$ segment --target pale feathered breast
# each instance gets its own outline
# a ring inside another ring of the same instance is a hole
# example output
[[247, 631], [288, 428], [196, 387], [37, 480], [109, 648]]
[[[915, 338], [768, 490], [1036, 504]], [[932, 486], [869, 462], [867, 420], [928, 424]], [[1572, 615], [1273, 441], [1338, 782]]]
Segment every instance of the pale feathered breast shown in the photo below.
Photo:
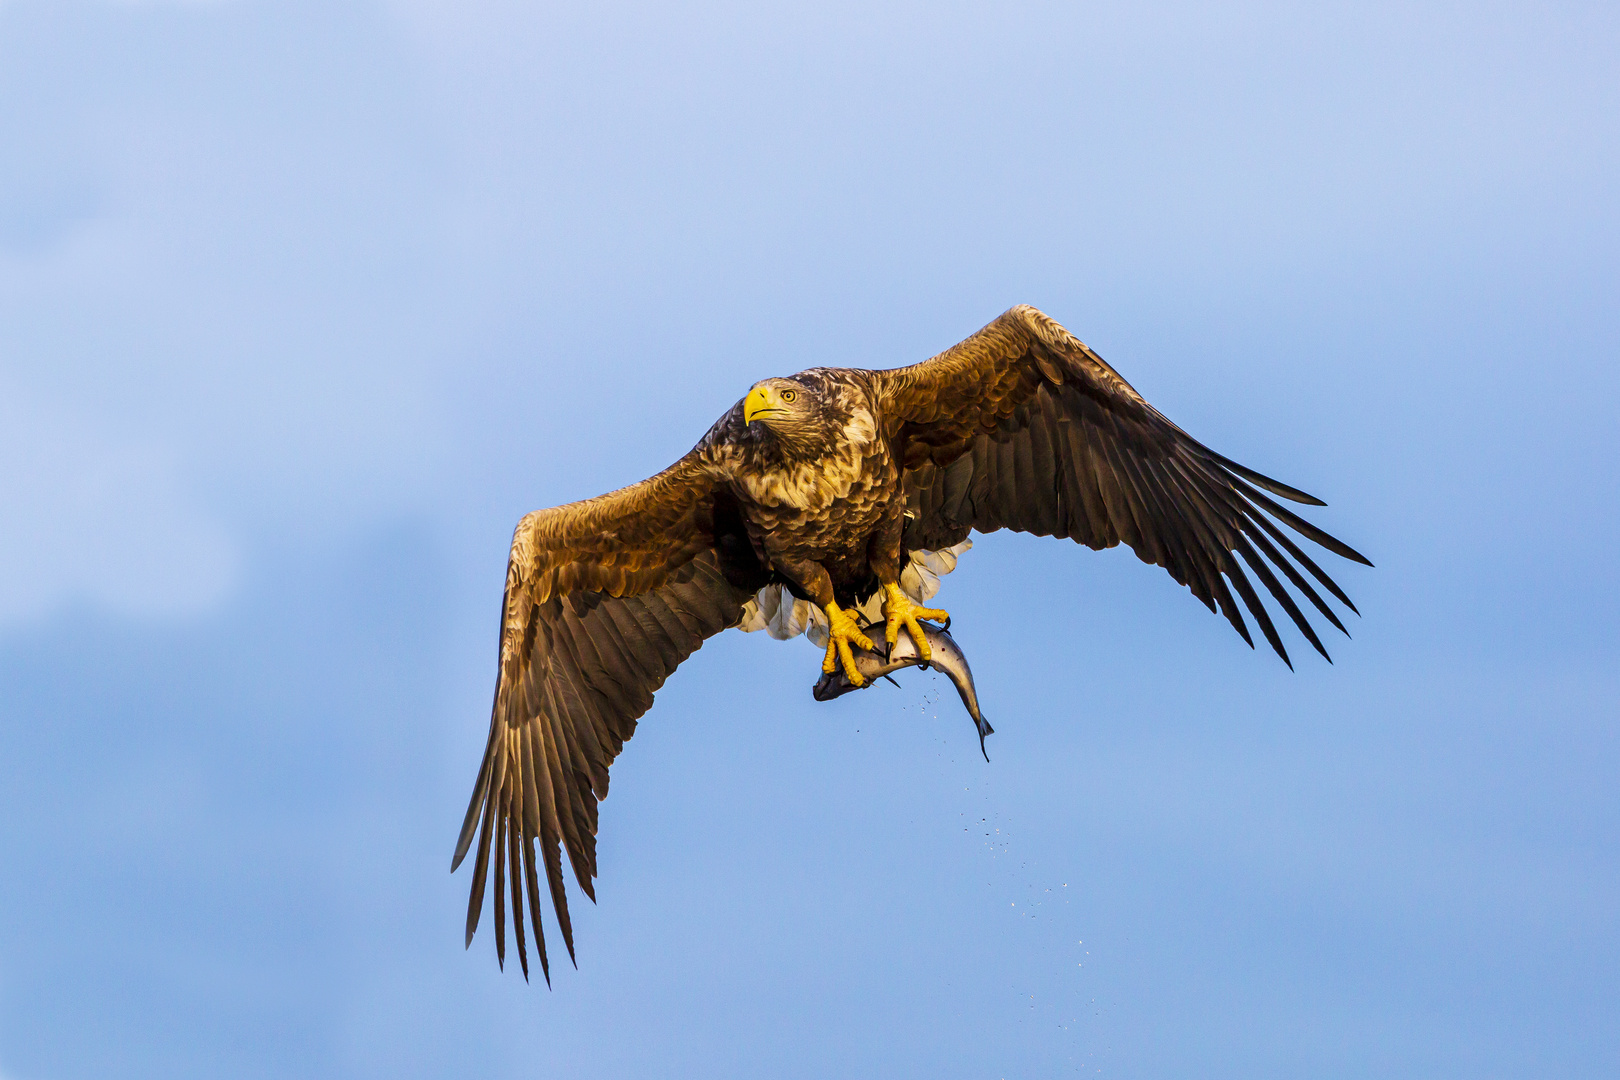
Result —
[[870, 412], [863, 408], [856, 410], [843, 428], [837, 452], [819, 460], [802, 462], [783, 468], [761, 469], [717, 447], [716, 452], [723, 475], [740, 486], [750, 500], [763, 506], [791, 508], [811, 512], [822, 510], [836, 502], [849, 498], [851, 491], [866, 474], [867, 462], [877, 438], [877, 429]]

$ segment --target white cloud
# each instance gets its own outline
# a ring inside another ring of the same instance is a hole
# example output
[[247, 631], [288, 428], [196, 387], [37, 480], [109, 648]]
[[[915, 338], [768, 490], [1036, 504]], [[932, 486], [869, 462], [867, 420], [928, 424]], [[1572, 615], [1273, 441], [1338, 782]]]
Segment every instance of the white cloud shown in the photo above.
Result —
[[199, 614], [224, 599], [235, 579], [237, 556], [229, 534], [188, 494], [174, 456], [155, 443], [110, 434], [87, 417], [0, 383], [0, 554], [0, 627], [36, 618], [71, 602], [88, 602], [127, 616], [169, 618]]

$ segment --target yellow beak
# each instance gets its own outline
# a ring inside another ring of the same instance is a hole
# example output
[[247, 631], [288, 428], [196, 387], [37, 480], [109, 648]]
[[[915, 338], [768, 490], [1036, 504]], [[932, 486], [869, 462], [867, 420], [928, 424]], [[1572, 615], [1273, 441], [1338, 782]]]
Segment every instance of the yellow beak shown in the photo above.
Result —
[[755, 386], [747, 395], [744, 400], [744, 411], [745, 423], [750, 423], [761, 413], [775, 410], [779, 407], [772, 392], [764, 386]]

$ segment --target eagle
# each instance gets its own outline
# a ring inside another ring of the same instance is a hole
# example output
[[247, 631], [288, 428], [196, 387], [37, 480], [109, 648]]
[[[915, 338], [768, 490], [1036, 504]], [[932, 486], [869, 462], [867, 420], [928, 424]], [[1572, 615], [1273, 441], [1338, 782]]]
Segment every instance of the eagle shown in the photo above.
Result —
[[680, 460], [651, 478], [605, 495], [525, 515], [513, 535], [500, 624], [498, 672], [488, 740], [452, 863], [452, 873], [477, 843], [465, 933], [471, 946], [491, 875], [497, 961], [505, 968], [507, 898], [524, 978], [529, 975], [524, 906], [548, 986], [538, 858], [568, 957], [577, 965], [560, 852], [565, 848], [577, 886], [594, 901], [598, 802], [608, 794], [610, 768], [666, 678], [708, 638], [729, 628], [806, 635], [826, 648], [822, 669], [862, 683], [852, 650], [869, 649], [880, 622], [888, 644], [908, 633], [925, 661], [930, 648], [918, 620], [948, 620], [947, 612], [924, 606], [971, 536], [1006, 528], [1105, 549], [1121, 543], [1171, 576], [1254, 646], [1245, 610], [1278, 657], [1293, 665], [1252, 576], [1324, 659], [1328, 651], [1280, 575], [1330, 624], [1349, 633], [1316, 586], [1354, 612], [1350, 599], [1281, 526], [1344, 558], [1371, 566], [1366, 557], [1276, 502], [1326, 504], [1214, 452], [1162, 415], [1096, 353], [1041, 311], [1021, 304], [932, 360], [894, 370], [819, 368], [755, 383]]

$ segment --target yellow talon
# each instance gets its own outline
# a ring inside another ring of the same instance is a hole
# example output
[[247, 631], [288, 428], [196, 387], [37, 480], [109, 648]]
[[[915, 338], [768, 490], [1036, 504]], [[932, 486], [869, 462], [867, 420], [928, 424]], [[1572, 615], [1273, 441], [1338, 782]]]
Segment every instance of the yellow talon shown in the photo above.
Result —
[[866, 681], [856, 667], [851, 647], [853, 645], [872, 652], [874, 647], [869, 638], [861, 632], [853, 616], [842, 609], [835, 602], [827, 604], [826, 611], [829, 622], [829, 639], [822, 669], [824, 673], [832, 673], [841, 664], [848, 679], [856, 687], [862, 686]]
[[938, 621], [948, 620], [950, 615], [946, 611], [916, 606], [895, 582], [884, 585], [886, 596], [884, 611], [886, 622], [885, 636], [891, 649], [897, 641], [902, 625], [908, 631], [917, 649], [918, 657], [925, 662], [931, 660], [931, 650], [924, 633], [917, 620], [923, 618]]

